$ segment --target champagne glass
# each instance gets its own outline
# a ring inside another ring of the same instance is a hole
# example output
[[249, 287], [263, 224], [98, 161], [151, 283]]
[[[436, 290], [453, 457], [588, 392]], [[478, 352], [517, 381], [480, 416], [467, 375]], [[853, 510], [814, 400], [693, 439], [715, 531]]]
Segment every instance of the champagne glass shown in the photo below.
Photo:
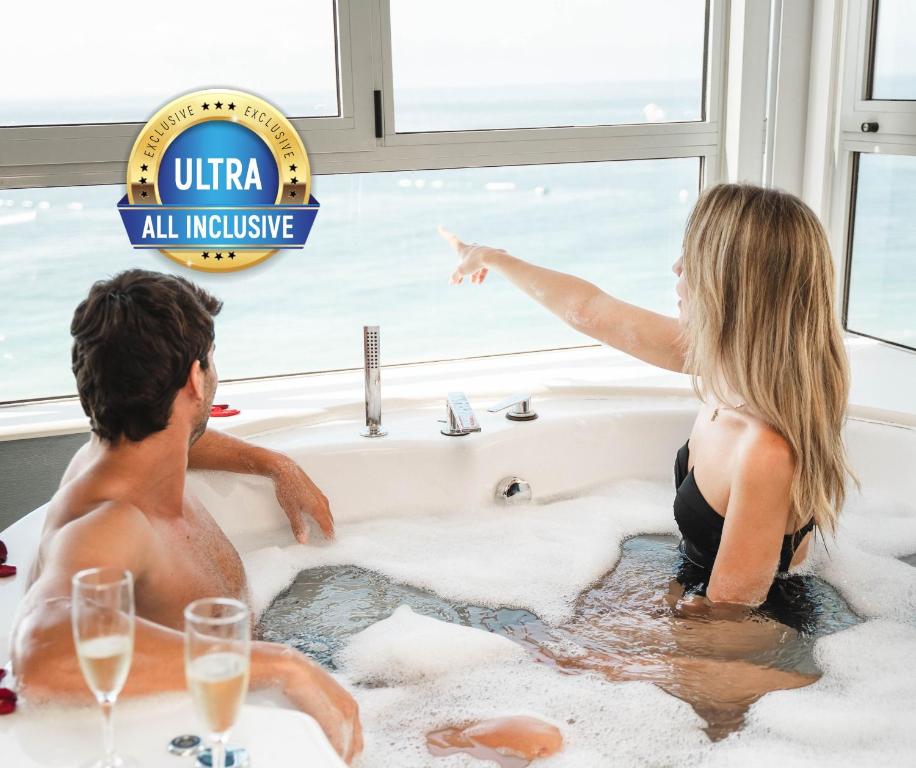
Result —
[[250, 612], [245, 604], [237, 600], [226, 598], [205, 598], [190, 603], [185, 610], [185, 665], [187, 682], [197, 711], [207, 726], [212, 743], [212, 768], [225, 768], [226, 742], [230, 731], [236, 720], [248, 689], [250, 657]]
[[118, 768], [133, 764], [116, 754], [114, 744], [113, 707], [126, 681], [131, 664], [134, 640], [135, 612], [132, 573], [128, 571], [112, 568], [93, 568], [80, 571], [73, 576], [71, 614], [73, 635], [80, 667], [88, 686], [100, 704], [103, 720], [103, 734], [104, 756], [92, 764], [92, 768]]

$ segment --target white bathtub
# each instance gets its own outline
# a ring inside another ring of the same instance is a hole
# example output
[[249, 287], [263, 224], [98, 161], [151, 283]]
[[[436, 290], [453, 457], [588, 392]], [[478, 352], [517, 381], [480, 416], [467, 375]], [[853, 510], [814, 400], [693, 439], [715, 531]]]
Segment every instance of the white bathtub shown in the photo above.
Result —
[[[532, 403], [540, 418], [530, 422], [512, 422], [483, 408], [501, 393], [494, 391], [482, 402], [474, 402], [482, 432], [463, 437], [443, 437], [439, 432], [444, 411], [442, 398], [400, 398], [387, 401], [384, 421], [390, 435], [373, 441], [359, 436], [360, 406], [350, 403], [318, 412], [266, 414], [260, 422], [256, 413], [232, 426], [255, 442], [292, 455], [327, 494], [340, 529], [373, 518], [454, 515], [491, 505], [497, 482], [511, 474], [530, 481], [535, 502], [572, 495], [616, 480], [640, 478], [673, 482], [674, 454], [687, 438], [698, 405], [684, 390], [558, 385], [540, 391]], [[845, 437], [853, 466], [866, 494], [874, 494], [916, 520], [912, 499], [916, 499], [916, 428], [873, 421], [873, 412], [852, 407]], [[292, 542], [286, 519], [273, 497], [270, 482], [257, 478], [212, 472], [192, 474], [190, 484], [244, 556], [268, 545], [283, 545]], [[0, 583], [0, 643], [6, 648], [10, 625], [42, 524], [44, 510], [39, 508], [0, 534], [21, 574]], [[25, 714], [0, 719], [0, 739], [13, 746], [28, 729]], [[259, 738], [284, 739], [296, 725], [278, 721], [273, 734], [247, 727], [257, 754]], [[309, 749], [314, 766], [335, 764], [313, 732], [310, 747], [297, 746], [298, 755]], [[51, 757], [30, 755], [28, 765], [63, 765]], [[95, 743], [95, 732], [87, 733], [79, 749]], [[513, 508], [512, 514], [523, 516], [523, 508]]]
[[[390, 515], [443, 513], [490, 503], [499, 479], [514, 474], [531, 482], [534, 501], [575, 494], [594, 486], [629, 478], [673, 478], [674, 454], [687, 438], [698, 408], [694, 397], [584, 388], [538, 397], [534, 404], [540, 418], [530, 422], [511, 422], [502, 415], [476, 410], [483, 431], [462, 437], [440, 436], [441, 402], [418, 403], [385, 417], [388, 437], [372, 440], [360, 437], [353, 420], [287, 427], [256, 436], [255, 442], [293, 455], [329, 497], [336, 520], [343, 521]], [[287, 520], [271, 497], [267, 480], [220, 473], [195, 473], [191, 484], [241, 552], [250, 550], [275, 531], [286, 532]], [[916, 430], [908, 426], [884, 424], [858, 416], [854, 408], [845, 433], [852, 467], [866, 490], [880, 488], [883, 495], [909, 500], [916, 498], [916, 472], [906, 471], [905, 458], [916, 460]]]

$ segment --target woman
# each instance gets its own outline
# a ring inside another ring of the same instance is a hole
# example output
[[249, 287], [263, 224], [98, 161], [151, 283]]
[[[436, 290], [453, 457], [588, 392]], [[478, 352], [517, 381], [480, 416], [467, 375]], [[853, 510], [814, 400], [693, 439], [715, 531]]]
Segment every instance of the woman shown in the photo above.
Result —
[[689, 374], [702, 405], [687, 443], [677, 452], [674, 514], [682, 535], [681, 550], [691, 567], [705, 573], [705, 595], [710, 602], [757, 606], [765, 601], [777, 575], [804, 560], [813, 530], [834, 532], [848, 470], [841, 434], [848, 395], [848, 366], [834, 307], [834, 270], [825, 232], [810, 208], [790, 194], [747, 185], [721, 184], [702, 194], [688, 221], [681, 256], [673, 266], [677, 279], [679, 317], [675, 319], [617, 300], [585, 280], [530, 264], [499, 249], [466, 243], [440, 228], [460, 257], [451, 281], [479, 283], [494, 269], [578, 331], [654, 365]]

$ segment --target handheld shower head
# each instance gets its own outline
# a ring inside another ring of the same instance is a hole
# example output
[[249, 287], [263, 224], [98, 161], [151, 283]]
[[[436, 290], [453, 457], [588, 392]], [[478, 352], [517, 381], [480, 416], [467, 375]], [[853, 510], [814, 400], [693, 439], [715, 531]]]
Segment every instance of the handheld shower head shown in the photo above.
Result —
[[379, 326], [363, 326], [364, 355], [365, 397], [366, 429], [360, 433], [366, 437], [382, 437], [388, 432], [381, 427], [381, 405], [379, 351]]

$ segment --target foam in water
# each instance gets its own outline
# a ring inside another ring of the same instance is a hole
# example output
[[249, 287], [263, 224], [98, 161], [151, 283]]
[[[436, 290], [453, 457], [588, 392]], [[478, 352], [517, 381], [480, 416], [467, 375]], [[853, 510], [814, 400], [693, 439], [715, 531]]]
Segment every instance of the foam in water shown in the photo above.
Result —
[[916, 739], [913, 732], [916, 719], [916, 626], [884, 620], [874, 620], [818, 640], [817, 656], [824, 673], [814, 685], [791, 691], [778, 691], [765, 696], [755, 705], [744, 729], [720, 744], [706, 756], [705, 764], [713, 766], [746, 766], [752, 768], [776, 765], [885, 766], [916, 765]]
[[[387, 617], [404, 604], [424, 616], [509, 638], [538, 661], [573, 674], [598, 673], [616, 681], [637, 680], [650, 682], [688, 702], [707, 722], [706, 733], [718, 740], [741, 727], [750, 704], [769, 691], [808, 685], [821, 674], [812, 654], [814, 639], [860, 622], [831, 587], [813, 577], [794, 577], [767, 610], [782, 620], [781, 624], [760, 613], [741, 619], [690, 617], [670, 601], [689, 574], [682, 571], [676, 536], [637, 536], [626, 541], [618, 566], [578, 595], [571, 620], [561, 625], [548, 625], [530, 611], [452, 603], [416, 587], [394, 583], [382, 575], [350, 565], [304, 570], [259, 619], [263, 639], [285, 643], [305, 652], [332, 670], [339, 667], [347, 644], [359, 632], [361, 645], [368, 628], [397, 625]], [[407, 655], [408, 664], [418, 664], [417, 655]], [[402, 632], [385, 633], [397, 642]], [[421, 644], [424, 632], [415, 632]], [[375, 685], [386, 681], [377, 675]], [[390, 660], [381, 658], [382, 669]]]
[[447, 673], [497, 663], [523, 660], [526, 652], [520, 646], [499, 635], [418, 615], [408, 605], [402, 605], [387, 619], [377, 622], [353, 637], [341, 655], [339, 661], [354, 682], [393, 685], [417, 682], [425, 678], [435, 678]]
[[616, 565], [624, 538], [640, 533], [676, 533], [671, 510], [671, 487], [644, 481], [626, 481], [587, 497], [528, 507], [459, 510], [447, 516], [416, 516], [338, 524], [334, 546], [314, 547], [299, 545], [266, 548], [244, 556], [255, 610], [258, 614], [303, 569], [323, 566], [353, 564], [384, 574], [394, 580], [427, 589], [447, 599], [481, 605], [497, 605], [524, 608], [551, 622], [561, 622], [570, 616], [576, 595]]
[[[566, 745], [561, 753], [537, 762], [538, 766], [750, 765], [907, 765], [916, 749], [916, 568], [896, 558], [916, 551], [916, 509], [894, 500], [853, 498], [842, 516], [838, 540], [818, 544], [804, 569], [832, 584], [866, 623], [817, 640], [814, 653], [823, 676], [811, 686], [767, 694], [751, 707], [744, 728], [715, 744], [703, 732], [705, 724], [689, 705], [644, 682], [612, 682], [597, 674], [568, 675], [527, 657], [501, 658], [502, 644], [471, 640], [468, 632], [486, 633], [420, 617], [403, 609], [356, 637], [340, 655], [342, 672], [338, 675], [359, 700], [367, 746], [358, 766], [451, 766], [475, 764], [464, 757], [430, 758], [424, 736], [432, 729], [508, 715], [529, 715], [559, 726]], [[579, 499], [513, 509], [457, 510], [453, 516], [406, 517], [338, 524], [338, 541], [331, 547], [290, 546], [259, 551], [245, 557], [259, 611], [304, 568], [351, 563], [459, 602], [525, 608], [556, 625], [570, 619], [577, 594], [617, 564], [623, 539], [639, 533], [675, 533], [669, 484], [627, 481]], [[466, 643], [472, 648], [456, 668], [448, 663], [448, 656]], [[375, 687], [354, 684], [371, 678]]]
[[[648, 756], [658, 760], [650, 764], [681, 764], [702, 751], [709, 742], [702, 730], [703, 722], [685, 702], [681, 702], [648, 683], [610, 683], [600, 676], [558, 674], [555, 670], [526, 660], [492, 663], [477, 668], [448, 671], [412, 685], [357, 690], [364, 725], [365, 751], [360, 766], [385, 766], [476, 765], [472, 761], [452, 763], [430, 759], [424, 736], [433, 729], [509, 715], [528, 715], [558, 726], [566, 745], [558, 755], [535, 763], [544, 766], [588, 766], [649, 764]], [[443, 650], [434, 644], [425, 653], [435, 654]]]

